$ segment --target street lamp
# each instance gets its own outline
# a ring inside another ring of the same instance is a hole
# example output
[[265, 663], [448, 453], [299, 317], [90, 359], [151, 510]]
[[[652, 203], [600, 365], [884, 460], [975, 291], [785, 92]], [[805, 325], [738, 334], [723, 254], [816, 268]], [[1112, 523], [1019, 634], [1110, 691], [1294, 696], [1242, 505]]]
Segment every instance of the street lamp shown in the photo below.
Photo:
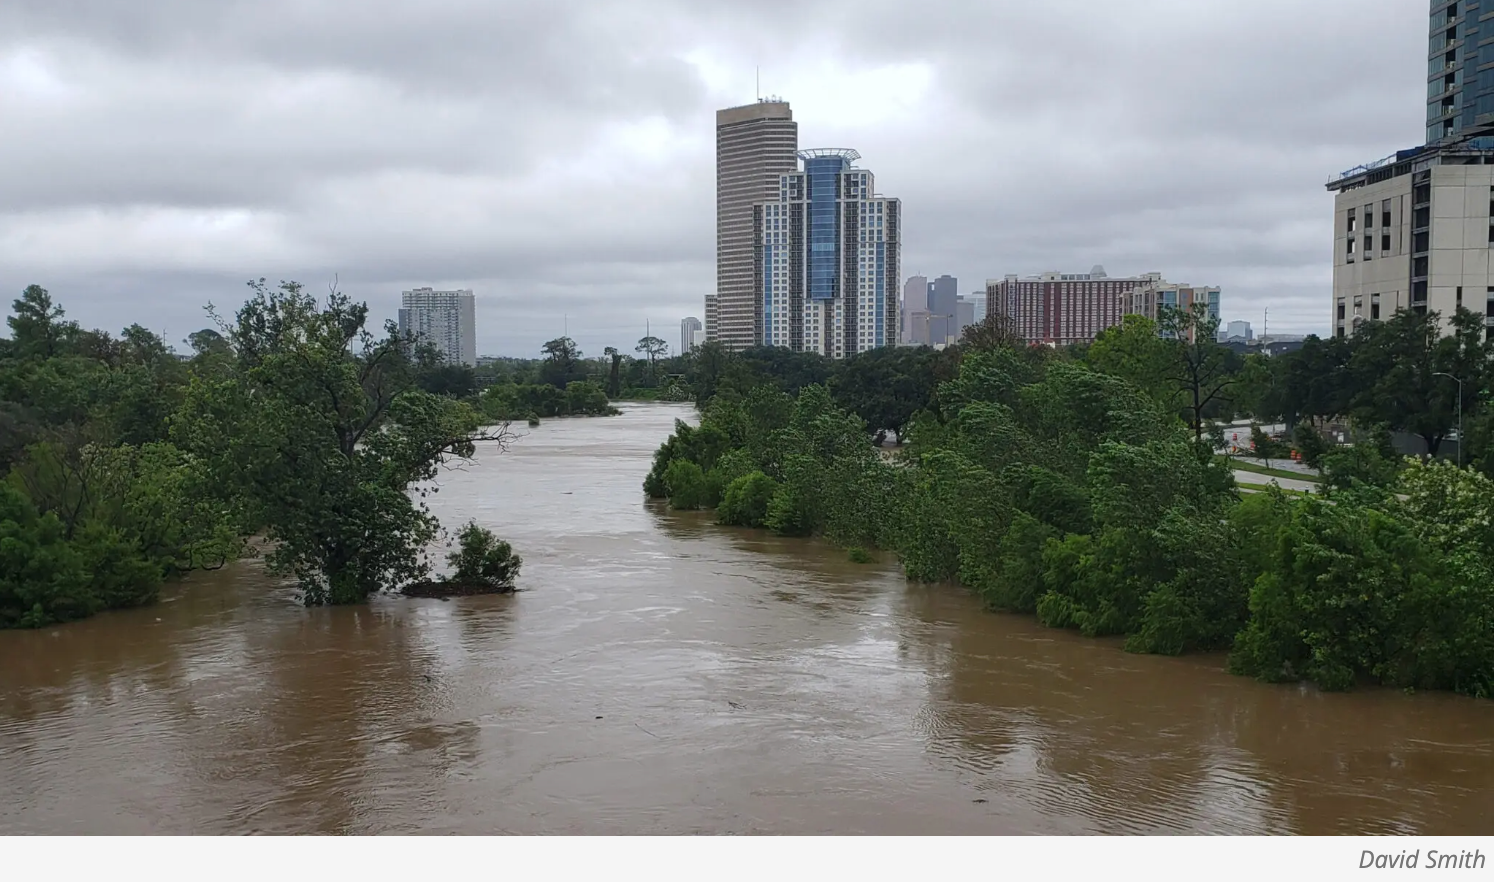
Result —
[[1446, 377], [1455, 381], [1458, 386], [1458, 440], [1457, 463], [1460, 470], [1462, 465], [1463, 423], [1463, 380], [1451, 374], [1437, 371], [1434, 376]]
[[925, 345], [933, 345], [930, 333], [930, 322], [934, 319], [953, 319], [956, 317], [949, 315], [942, 315], [924, 314], [923, 319], [925, 326], [925, 330], [924, 339]]

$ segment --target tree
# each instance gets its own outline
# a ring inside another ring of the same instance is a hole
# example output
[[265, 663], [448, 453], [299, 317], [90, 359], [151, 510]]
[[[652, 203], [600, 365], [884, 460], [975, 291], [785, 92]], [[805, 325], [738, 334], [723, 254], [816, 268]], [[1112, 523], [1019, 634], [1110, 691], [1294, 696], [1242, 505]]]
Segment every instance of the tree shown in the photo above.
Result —
[[854, 355], [842, 363], [831, 384], [836, 403], [863, 419], [872, 433], [892, 432], [901, 440], [903, 432], [916, 413], [929, 407], [934, 394], [936, 378], [932, 365], [937, 353], [929, 347], [885, 347]]
[[1121, 324], [1103, 331], [1085, 353], [1085, 361], [1097, 370], [1124, 379], [1172, 411], [1181, 410], [1183, 399], [1175, 378], [1177, 371], [1173, 349], [1159, 334], [1159, 325], [1143, 315], [1125, 315]]
[[1005, 315], [991, 311], [981, 322], [968, 326], [965, 330], [959, 342], [959, 346], [981, 351], [1003, 348], [1022, 348], [1027, 344], [1016, 331], [1012, 321]]
[[707, 341], [692, 351], [688, 356], [686, 376], [694, 391], [697, 406], [704, 406], [713, 399], [734, 362], [731, 353], [717, 341]]
[[432, 394], [454, 398], [463, 399], [473, 396], [477, 390], [476, 375], [474, 369], [465, 365], [441, 362], [417, 370], [416, 382], [419, 388]]
[[609, 370], [606, 394], [611, 399], [619, 398], [621, 394], [620, 375], [620, 369], [623, 356], [615, 347], [610, 346], [605, 348], [604, 352], [609, 361]]
[[491, 531], [481, 527], [474, 521], [469, 521], [458, 534], [458, 550], [448, 554], [447, 561], [454, 571], [451, 581], [467, 585], [481, 585], [500, 590], [511, 590], [522, 566], [522, 558], [514, 553], [509, 543], [498, 539]]
[[1202, 443], [1204, 435], [1204, 420], [1212, 408], [1227, 402], [1230, 391], [1237, 381], [1238, 375], [1230, 369], [1230, 351], [1217, 344], [1216, 336], [1219, 320], [1209, 314], [1204, 304], [1194, 303], [1189, 310], [1165, 309], [1159, 324], [1171, 355], [1165, 373], [1166, 377], [1181, 390], [1184, 410], [1197, 442]]
[[651, 385], [657, 385], [656, 364], [657, 359], [668, 356], [668, 344], [660, 338], [652, 336], [646, 336], [638, 341], [635, 351], [646, 356], [649, 366], [649, 379]]
[[6, 320], [11, 330], [13, 348], [16, 356], [22, 358], [50, 359], [62, 354], [63, 344], [78, 333], [77, 324], [63, 321], [65, 312], [60, 305], [54, 305], [48, 290], [37, 285], [29, 285], [13, 304], [13, 315]]
[[580, 363], [582, 354], [570, 337], [561, 337], [545, 343], [542, 349], [545, 358], [540, 370], [541, 381], [563, 391], [571, 381], [585, 379], [585, 369]]
[[477, 415], [467, 404], [421, 391], [404, 343], [392, 321], [381, 338], [366, 330], [367, 307], [335, 291], [321, 304], [291, 281], [271, 290], [262, 279], [251, 283], [252, 296], [231, 322], [218, 320], [237, 357], [231, 376], [195, 382], [173, 433], [183, 448], [205, 463], [224, 501], [236, 505], [247, 529], [260, 529], [275, 546], [267, 560], [273, 572], [295, 575], [307, 605], [354, 603], [424, 577], [429, 568], [423, 554], [439, 526], [425, 505], [410, 498], [410, 485], [430, 480], [449, 458], [469, 458], [479, 437], [505, 442], [506, 426], [485, 437], [476, 433]]

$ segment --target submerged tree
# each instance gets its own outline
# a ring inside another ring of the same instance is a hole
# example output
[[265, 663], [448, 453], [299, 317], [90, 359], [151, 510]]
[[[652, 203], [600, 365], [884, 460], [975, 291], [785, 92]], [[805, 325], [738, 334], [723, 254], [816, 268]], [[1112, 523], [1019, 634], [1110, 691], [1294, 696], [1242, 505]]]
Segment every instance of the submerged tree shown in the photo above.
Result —
[[260, 531], [275, 545], [267, 560], [273, 571], [296, 576], [307, 605], [354, 603], [427, 575], [424, 548], [435, 538], [438, 524], [424, 503], [411, 498], [410, 486], [433, 478], [446, 460], [471, 457], [477, 440], [506, 441], [506, 425], [479, 435], [477, 414], [466, 403], [420, 390], [416, 364], [392, 321], [381, 338], [366, 329], [367, 307], [334, 290], [322, 304], [291, 281], [271, 290], [262, 279], [251, 284], [253, 294], [231, 323], [212, 313], [234, 353], [234, 370], [212, 378], [196, 377], [174, 431], [178, 442], [208, 466], [222, 499], [235, 505], [247, 530]]

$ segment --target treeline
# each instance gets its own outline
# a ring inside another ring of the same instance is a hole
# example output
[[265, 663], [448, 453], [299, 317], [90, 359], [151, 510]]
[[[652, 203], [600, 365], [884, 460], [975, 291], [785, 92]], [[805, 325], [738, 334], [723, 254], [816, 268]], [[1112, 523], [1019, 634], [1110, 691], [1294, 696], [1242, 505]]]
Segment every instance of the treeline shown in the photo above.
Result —
[[[156, 335], [136, 324], [116, 338], [104, 332], [82, 330], [41, 287], [32, 286], [14, 303], [9, 340], [0, 340], [0, 555], [0, 627], [36, 627], [153, 601], [164, 581], [198, 569], [218, 568], [247, 551], [249, 536], [266, 539], [270, 571], [295, 578], [306, 604], [349, 603], [426, 579], [426, 548], [439, 536], [439, 525], [412, 487], [435, 476], [444, 461], [470, 456], [479, 442], [506, 440], [503, 428], [487, 429], [476, 399], [452, 385], [463, 376], [426, 347], [412, 346], [390, 322], [380, 332], [367, 328], [367, 307], [336, 293], [320, 303], [292, 282], [273, 289], [260, 280], [243, 307], [227, 319], [210, 310], [215, 326], [190, 335], [191, 357], [180, 358]], [[509, 577], [491, 549], [501, 547], [490, 540], [478, 550], [489, 558], [488, 571]]]
[[[907, 446], [892, 456], [872, 444], [877, 426], [831, 393], [836, 375], [789, 393], [786, 383], [762, 383], [743, 394], [719, 391], [706, 402], [699, 427], [681, 424], [657, 454], [644, 490], [680, 509], [716, 509], [718, 521], [794, 535], [820, 535], [858, 554], [868, 548], [896, 554], [912, 580], [964, 584], [994, 609], [1033, 614], [1045, 624], [1094, 636], [1123, 636], [1131, 651], [1165, 654], [1227, 649], [1232, 671], [1272, 681], [1305, 679], [1334, 690], [1364, 682], [1489, 696], [1494, 678], [1494, 483], [1478, 472], [1440, 463], [1397, 459], [1380, 444], [1362, 443], [1324, 454], [1325, 496], [1241, 491], [1218, 451], [1214, 422], [1242, 412], [1265, 369], [1293, 395], [1317, 380], [1293, 364], [1313, 353], [1253, 364], [1216, 345], [1204, 315], [1174, 315], [1163, 328], [1133, 319], [1082, 350], [1029, 347], [989, 324], [952, 351], [953, 376], [936, 383], [905, 428]], [[1418, 326], [1423, 317], [1396, 318], [1345, 342], [1353, 354], [1381, 352], [1384, 337]], [[1366, 396], [1353, 409], [1379, 426], [1405, 427], [1432, 407], [1373, 410]], [[1357, 375], [1370, 384], [1414, 370], [1404, 362], [1420, 350], [1402, 349], [1400, 359]], [[1438, 338], [1427, 338], [1427, 350], [1450, 351]]]
[[[594, 390], [610, 400], [649, 400], [688, 401], [692, 398], [684, 375], [691, 358], [679, 355], [671, 356], [667, 342], [657, 337], [647, 336], [638, 341], [631, 355], [609, 345], [601, 357], [587, 358], [570, 337], [562, 337], [545, 343], [538, 359], [500, 358], [466, 371], [466, 382], [472, 390], [550, 388], [564, 392], [581, 383], [585, 395], [595, 400]], [[579, 410], [562, 408], [553, 415], [606, 415], [607, 409]], [[549, 393], [527, 392], [530, 397]], [[513, 393], [501, 393], [507, 399]]]

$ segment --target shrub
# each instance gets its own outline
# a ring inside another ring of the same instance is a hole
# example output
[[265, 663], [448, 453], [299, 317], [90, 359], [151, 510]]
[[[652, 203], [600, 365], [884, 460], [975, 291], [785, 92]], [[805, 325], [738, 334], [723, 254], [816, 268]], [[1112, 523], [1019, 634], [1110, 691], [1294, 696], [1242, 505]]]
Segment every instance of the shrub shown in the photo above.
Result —
[[765, 525], [772, 500], [778, 488], [777, 482], [762, 472], [757, 471], [736, 479], [727, 488], [718, 511], [718, 522], [722, 524], [757, 528]]
[[672, 508], [678, 510], [698, 510], [708, 505], [709, 488], [706, 476], [700, 466], [688, 460], [680, 459], [672, 462], [665, 473], [663, 480], [666, 494]]
[[860, 547], [854, 547], [848, 550], [848, 558], [852, 563], [861, 564], [869, 564], [875, 560], [868, 551]]
[[447, 560], [454, 569], [452, 581], [468, 584], [482, 584], [497, 588], [511, 588], [520, 571], [522, 560], [512, 549], [509, 543], [500, 540], [490, 531], [469, 521], [458, 534], [458, 550], [448, 555]]

